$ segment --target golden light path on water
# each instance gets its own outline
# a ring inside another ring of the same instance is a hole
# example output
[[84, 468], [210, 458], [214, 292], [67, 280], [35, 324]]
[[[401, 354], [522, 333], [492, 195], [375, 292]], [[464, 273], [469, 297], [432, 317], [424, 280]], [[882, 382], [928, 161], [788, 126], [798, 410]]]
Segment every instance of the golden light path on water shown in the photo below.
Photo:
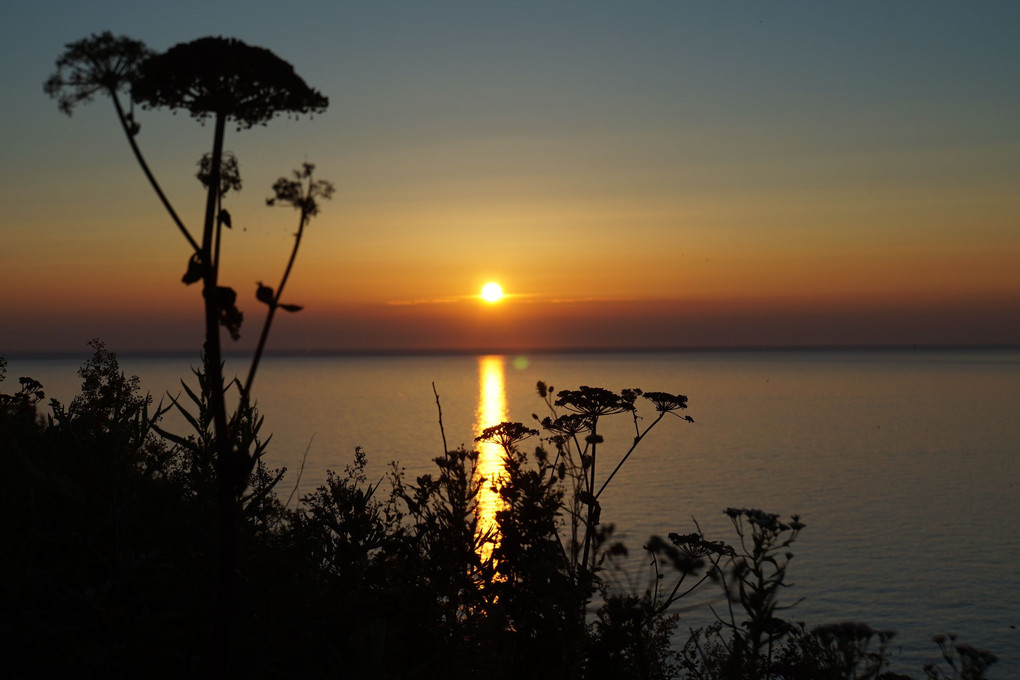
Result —
[[[484, 356], [479, 358], [479, 398], [474, 431], [478, 435], [486, 428], [508, 420], [504, 378], [504, 358], [499, 356]], [[479, 493], [478, 508], [478, 531], [484, 533], [494, 526], [496, 512], [500, 509], [501, 501], [497, 493], [492, 490], [492, 481], [500, 476], [503, 466], [503, 450], [496, 442], [478, 442], [479, 456], [477, 466], [477, 474], [485, 480]]]

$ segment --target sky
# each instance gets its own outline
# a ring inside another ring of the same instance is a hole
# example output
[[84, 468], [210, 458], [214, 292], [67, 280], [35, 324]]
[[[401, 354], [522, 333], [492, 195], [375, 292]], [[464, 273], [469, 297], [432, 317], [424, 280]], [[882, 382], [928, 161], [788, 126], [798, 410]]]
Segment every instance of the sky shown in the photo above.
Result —
[[[13, 0], [0, 27], [4, 94], [0, 115], [0, 354], [81, 350], [96, 336], [116, 351], [198, 351], [202, 341], [201, 290], [180, 283], [190, 252], [136, 165], [107, 98], [63, 114], [41, 88], [66, 44], [105, 30], [140, 40], [156, 51], [212, 34], [271, 49], [331, 101], [325, 113], [239, 132], [229, 127], [226, 146], [239, 160], [244, 189], [226, 199], [235, 227], [225, 234], [221, 281], [237, 289], [245, 320], [237, 350], [253, 347], [266, 308], [253, 298], [258, 282], [278, 285], [297, 227], [297, 212], [264, 204], [274, 180], [308, 161], [337, 191], [306, 231], [284, 299], [305, 308], [275, 322], [269, 350], [310, 351], [520, 350], [525, 349], [1020, 344], [1020, 2], [895, 2], [345, 2], [310, 0], [287, 8], [270, 2]], [[211, 147], [212, 131], [183, 113], [140, 111], [138, 143], [184, 221], [198, 233], [205, 201], [195, 163]], [[486, 282], [498, 281], [507, 296], [491, 304], [478, 295]]]

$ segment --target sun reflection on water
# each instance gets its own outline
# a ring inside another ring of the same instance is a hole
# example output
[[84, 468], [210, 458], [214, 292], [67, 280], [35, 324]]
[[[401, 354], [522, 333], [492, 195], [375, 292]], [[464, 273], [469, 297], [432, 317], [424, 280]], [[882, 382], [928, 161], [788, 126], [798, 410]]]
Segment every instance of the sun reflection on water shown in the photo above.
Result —
[[[500, 424], [508, 419], [504, 381], [504, 358], [500, 356], [484, 356], [479, 358], [479, 399], [474, 430], [477, 436], [486, 428]], [[477, 443], [479, 455], [477, 466], [477, 474], [485, 480], [479, 493], [478, 506], [478, 530], [483, 533], [491, 530], [494, 525], [496, 512], [500, 509], [502, 503], [498, 494], [492, 490], [492, 481], [499, 478], [503, 468], [503, 450], [496, 442], [481, 441]]]

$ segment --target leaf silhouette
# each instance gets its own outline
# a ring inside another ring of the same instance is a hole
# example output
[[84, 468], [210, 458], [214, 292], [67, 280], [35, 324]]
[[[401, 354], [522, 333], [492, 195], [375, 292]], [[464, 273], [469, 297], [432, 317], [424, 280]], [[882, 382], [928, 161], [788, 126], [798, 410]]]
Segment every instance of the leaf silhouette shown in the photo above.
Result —
[[192, 284], [202, 279], [203, 273], [203, 267], [201, 258], [198, 253], [194, 253], [190, 257], [186, 271], [182, 278], [182, 282], [188, 285]]
[[214, 299], [218, 307], [223, 308], [228, 308], [234, 306], [237, 297], [236, 293], [232, 288], [224, 286], [219, 286], [215, 288]]
[[302, 310], [304, 306], [292, 304], [280, 304], [279, 307], [289, 312], [297, 312]]
[[221, 209], [218, 216], [218, 220], [220, 224], [225, 226], [228, 228], [232, 228], [232, 222], [231, 217], [229, 213], [226, 209]]
[[264, 285], [259, 281], [257, 285], [256, 298], [257, 300], [268, 305], [273, 305], [274, 293], [272, 288]]
[[235, 291], [229, 287], [218, 286], [214, 292], [214, 301], [219, 310], [219, 319], [222, 326], [226, 327], [233, 340], [238, 340], [240, 336], [240, 327], [243, 321], [243, 314], [235, 305], [237, 296]]

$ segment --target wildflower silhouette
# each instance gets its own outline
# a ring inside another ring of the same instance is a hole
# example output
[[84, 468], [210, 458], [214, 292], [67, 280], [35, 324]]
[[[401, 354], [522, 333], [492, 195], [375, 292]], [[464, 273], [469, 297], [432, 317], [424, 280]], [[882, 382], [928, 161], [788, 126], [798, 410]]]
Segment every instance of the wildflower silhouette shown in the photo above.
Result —
[[480, 435], [475, 438], [475, 442], [490, 441], [499, 444], [502, 448], [507, 449], [515, 446], [520, 442], [532, 436], [538, 436], [538, 431], [527, 427], [521, 423], [517, 422], [503, 422], [497, 425], [485, 428]]
[[582, 386], [576, 390], [563, 390], [558, 393], [555, 404], [582, 415], [591, 420], [594, 425], [599, 417], [617, 414], [634, 410], [634, 397], [640, 394], [640, 390], [628, 390], [624, 394], [618, 395], [606, 389], [597, 387]]
[[[552, 398], [553, 387], [539, 381], [537, 392], [546, 402], [553, 414], [540, 421], [545, 430], [552, 433], [549, 441], [558, 448], [558, 456], [555, 468], [558, 474], [563, 474], [571, 453], [576, 453], [580, 461], [580, 472], [574, 495], [575, 501], [586, 507], [578, 510], [583, 516], [584, 535], [581, 547], [579, 574], [590, 576], [595, 569], [592, 542], [596, 537], [596, 528], [600, 523], [602, 510], [599, 497], [650, 430], [667, 414], [680, 415], [676, 412], [687, 408], [687, 397], [663, 392], [644, 393], [640, 388], [626, 389], [616, 393], [601, 387], [582, 386], [577, 389], [560, 391]], [[598, 447], [605, 441], [598, 431], [600, 419], [625, 413], [631, 413], [635, 429], [633, 442], [601, 485], [597, 486]], [[640, 429], [636, 401], [642, 395], [654, 405], [658, 416], [644, 428]], [[566, 409], [569, 413], [561, 414], [556, 411], [557, 407]], [[693, 422], [692, 417], [679, 416], [688, 422]], [[559, 466], [561, 456], [563, 464], [562, 473]]]
[[281, 308], [289, 312], [296, 312], [302, 309], [300, 305], [281, 303], [280, 298], [289, 277], [308, 221], [319, 213], [319, 201], [331, 199], [335, 189], [329, 181], [314, 179], [314, 164], [304, 163], [301, 169], [294, 171], [292, 180], [281, 176], [273, 185], [274, 196], [266, 200], [267, 205], [289, 205], [298, 210], [300, 214], [298, 226], [290, 256], [280, 282], [275, 290], [259, 282], [257, 286], [256, 297], [259, 301], [267, 304], [269, 308], [252, 361], [248, 376], [243, 389], [244, 398], [249, 398], [255, 375], [265, 346], [276, 309]]
[[[163, 204], [192, 249], [182, 281], [188, 285], [202, 280], [205, 327], [203, 386], [212, 417], [219, 502], [220, 561], [216, 628], [220, 634], [214, 645], [214, 672], [225, 673], [229, 652], [235, 570], [235, 518], [241, 481], [254, 469], [255, 456], [247, 450], [242, 432], [254, 432], [256, 422], [247, 388], [243, 390], [241, 406], [228, 423], [219, 328], [222, 324], [236, 341], [243, 321], [235, 290], [219, 283], [219, 250], [222, 228], [232, 226], [231, 216], [221, 205], [227, 191], [241, 189], [240, 176], [234, 156], [224, 153], [225, 128], [230, 121], [240, 130], [263, 124], [281, 113], [292, 117], [324, 111], [329, 99], [307, 85], [295, 72], [291, 65], [266, 49], [250, 46], [236, 39], [209, 37], [175, 45], [163, 53], [154, 53], [138, 41], [105, 32], [70, 44], [57, 62], [57, 70], [46, 82], [44, 88], [66, 114], [100, 93], [110, 96], [133, 153]], [[187, 110], [197, 121], [214, 120], [212, 150], [200, 160], [198, 176], [207, 192], [200, 242], [196, 241], [165, 196], [135, 141], [141, 129], [134, 114], [136, 104], [145, 109]], [[311, 188], [305, 200], [331, 193], [322, 182], [313, 185], [307, 168]], [[277, 302], [275, 297], [263, 333], [259, 355]], [[313, 203], [302, 208], [302, 224], [315, 211]], [[126, 111], [119, 98], [126, 93], [130, 100]], [[293, 251], [284, 280], [293, 264]], [[246, 384], [253, 380], [254, 365]], [[285, 309], [296, 311], [297, 307], [289, 304]]]
[[[124, 37], [114, 37], [109, 31], [67, 44], [65, 53], [56, 61], [57, 71], [45, 82], [44, 91], [57, 100], [60, 110], [70, 117], [77, 105], [91, 102], [97, 93], [109, 96], [114, 105], [116, 114], [134, 155], [149, 182], [177, 227], [197, 254], [201, 248], [177, 214], [149, 167], [135, 139], [141, 128], [134, 115], [134, 99], [131, 94], [131, 87], [138, 77], [138, 66], [154, 54], [142, 42]], [[121, 101], [122, 92], [128, 95], [127, 111]]]
[[978, 680], [985, 677], [985, 673], [989, 666], [997, 662], [999, 658], [989, 651], [977, 648], [967, 643], [958, 642], [956, 635], [938, 634], [931, 639], [939, 647], [943, 661], [947, 664], [950, 672], [948, 673], [936, 663], [925, 664], [924, 671], [928, 680]]

